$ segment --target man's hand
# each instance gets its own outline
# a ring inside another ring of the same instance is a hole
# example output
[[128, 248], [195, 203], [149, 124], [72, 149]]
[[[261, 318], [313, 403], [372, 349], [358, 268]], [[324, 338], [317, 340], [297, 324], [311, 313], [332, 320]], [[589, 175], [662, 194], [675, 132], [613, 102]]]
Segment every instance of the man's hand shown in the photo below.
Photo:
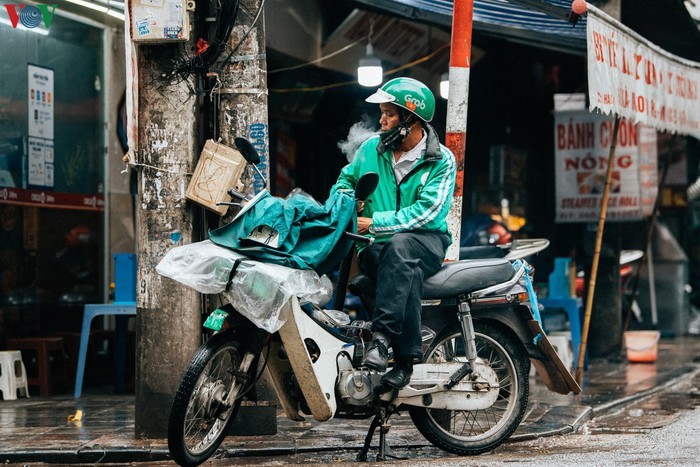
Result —
[[358, 222], [357, 233], [360, 234], [365, 234], [369, 233], [369, 228], [372, 224], [373, 223], [372, 218], [364, 217], [359, 217], [357, 218]]

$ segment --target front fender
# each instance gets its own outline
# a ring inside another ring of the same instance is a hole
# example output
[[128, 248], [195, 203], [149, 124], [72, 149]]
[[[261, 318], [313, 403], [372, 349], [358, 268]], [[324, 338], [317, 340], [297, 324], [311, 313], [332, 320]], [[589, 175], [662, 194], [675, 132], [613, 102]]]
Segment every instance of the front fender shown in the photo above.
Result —
[[531, 362], [549, 390], [561, 394], [580, 393], [581, 389], [549, 341], [538, 321], [534, 320], [531, 312], [525, 305], [505, 307], [492, 307], [480, 309], [474, 307], [471, 312], [474, 319], [483, 319], [497, 322], [516, 336], [522, 342], [528, 353]]

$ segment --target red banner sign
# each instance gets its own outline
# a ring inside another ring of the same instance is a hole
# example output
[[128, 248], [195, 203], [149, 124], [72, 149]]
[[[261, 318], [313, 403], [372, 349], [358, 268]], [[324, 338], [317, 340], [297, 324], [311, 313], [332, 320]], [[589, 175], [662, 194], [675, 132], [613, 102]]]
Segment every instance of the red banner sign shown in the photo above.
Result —
[[68, 193], [49, 192], [45, 191], [0, 187], [0, 204], [11, 204], [49, 208], [59, 208], [79, 210], [100, 211], [104, 211], [104, 199], [103, 195], [91, 195]]

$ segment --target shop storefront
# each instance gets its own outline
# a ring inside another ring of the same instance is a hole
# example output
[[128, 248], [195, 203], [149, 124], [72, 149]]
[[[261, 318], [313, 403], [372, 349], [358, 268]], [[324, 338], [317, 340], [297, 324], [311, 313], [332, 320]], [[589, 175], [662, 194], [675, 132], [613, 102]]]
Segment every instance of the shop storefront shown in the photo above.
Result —
[[[106, 144], [104, 95], [107, 87], [104, 66], [104, 29], [91, 21], [71, 19], [60, 11], [60, 4], [54, 11], [17, 4], [15, 17], [9, 7], [0, 10], [0, 54], [3, 58], [0, 78], [0, 343], [8, 337], [34, 336], [79, 329], [83, 303], [102, 302], [106, 293], [105, 256], [105, 181]], [[40, 12], [39, 21], [25, 12]]]

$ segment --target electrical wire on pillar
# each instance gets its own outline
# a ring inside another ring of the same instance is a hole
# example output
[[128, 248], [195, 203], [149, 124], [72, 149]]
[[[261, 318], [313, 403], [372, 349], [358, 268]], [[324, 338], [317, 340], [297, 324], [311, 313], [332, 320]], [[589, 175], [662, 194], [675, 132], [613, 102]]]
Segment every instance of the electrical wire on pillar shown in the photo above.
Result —
[[[238, 40], [237, 44], [233, 46], [224, 60], [219, 63], [217, 67], [214, 67], [216, 70], [221, 71], [223, 66], [225, 66], [231, 59], [233, 55], [241, 46], [252, 30], [256, 25], [263, 11], [265, 3], [265, 0], [261, 0], [260, 4], [250, 25], [242, 37]], [[252, 15], [253, 13], [243, 6], [241, 6], [241, 10], [245, 11], [247, 14]]]
[[[220, 73], [225, 65], [230, 61], [232, 56], [240, 47], [248, 36], [262, 14], [265, 0], [261, 1], [250, 25], [244, 34], [239, 38], [237, 42], [228, 52], [227, 56], [223, 59], [220, 58], [222, 54], [228, 47], [228, 41], [239, 13], [244, 13], [252, 17], [254, 13], [248, 9], [240, 0], [235, 0], [236, 5], [235, 14], [228, 23], [226, 27], [225, 38], [222, 42], [216, 39], [216, 55], [208, 58], [206, 62], [207, 66], [205, 70], [197, 70], [202, 78], [202, 84], [201, 91], [206, 94], [211, 108], [211, 137], [216, 141], [220, 139], [218, 120], [217, 116], [220, 108], [220, 95], [218, 91], [222, 86], [222, 82], [220, 77]], [[217, 32], [222, 28], [217, 27]], [[223, 16], [224, 11], [220, 12]]]
[[[200, 92], [205, 95], [210, 106], [211, 138], [215, 140], [219, 139], [219, 132], [217, 115], [220, 107], [220, 95], [218, 91], [222, 86], [220, 73], [225, 65], [230, 61], [232, 56], [244, 42], [262, 14], [265, 0], [262, 0], [256, 12], [249, 10], [242, 0], [228, 1], [236, 6], [231, 14], [227, 8], [222, 7], [213, 18], [217, 23], [215, 39], [211, 45], [202, 38], [199, 39], [197, 46], [201, 53], [189, 61], [189, 65], [178, 68], [176, 73], [197, 73], [201, 78]], [[244, 23], [246, 18], [238, 14], [247, 15], [253, 18], [250, 25], [234, 46], [230, 47], [228, 43], [237, 19]], [[220, 58], [224, 52], [228, 52], [225, 58]]]
[[[193, 19], [197, 21], [201, 17], [200, 28], [200, 36], [193, 48], [188, 44], [181, 44], [174, 48], [172, 46], [148, 47], [159, 54], [158, 61], [161, 65], [161, 72], [158, 79], [160, 85], [167, 85], [174, 82], [185, 81], [192, 75], [204, 76], [220, 58], [227, 48], [227, 44], [241, 9], [241, 0], [223, 0], [216, 2], [216, 6], [212, 12], [205, 11], [204, 2], [198, 2]], [[216, 24], [210, 40], [205, 25], [212, 22]]]

